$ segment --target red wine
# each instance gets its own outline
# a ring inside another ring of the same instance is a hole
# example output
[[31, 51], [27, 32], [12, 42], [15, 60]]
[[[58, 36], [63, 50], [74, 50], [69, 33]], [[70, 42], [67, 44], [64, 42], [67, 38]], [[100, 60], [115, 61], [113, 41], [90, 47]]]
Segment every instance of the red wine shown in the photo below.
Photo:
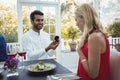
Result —
[[11, 57], [11, 59], [16, 57], [17, 54], [7, 54], [10, 59]]
[[26, 55], [26, 52], [19, 52], [18, 55], [21, 56], [21, 57]]

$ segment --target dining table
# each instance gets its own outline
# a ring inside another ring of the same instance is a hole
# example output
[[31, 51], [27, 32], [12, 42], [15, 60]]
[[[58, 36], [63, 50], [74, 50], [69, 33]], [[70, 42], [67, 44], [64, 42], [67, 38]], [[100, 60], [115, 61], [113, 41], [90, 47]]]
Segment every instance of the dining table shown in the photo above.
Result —
[[[48, 80], [47, 77], [47, 76], [61, 74], [65, 74], [74, 73], [72, 72], [68, 69], [62, 65], [58, 63], [55, 59], [45, 59], [43, 60], [34, 60], [21, 62], [19, 63], [18, 68], [17, 70], [19, 74], [18, 76], [13, 76], [9, 77], [5, 76], [7, 75], [7, 71], [3, 71], [0, 75], [0, 80]], [[27, 68], [27, 66], [38, 63], [41, 61], [47, 63], [55, 64], [57, 66], [55, 68], [49, 71], [43, 72], [39, 72], [41, 73], [37, 72], [30, 72]], [[24, 65], [24, 69], [20, 69], [19, 67], [22, 66]], [[76, 79], [78, 80], [82, 80], [82, 78], [78, 78], [80, 79]]]

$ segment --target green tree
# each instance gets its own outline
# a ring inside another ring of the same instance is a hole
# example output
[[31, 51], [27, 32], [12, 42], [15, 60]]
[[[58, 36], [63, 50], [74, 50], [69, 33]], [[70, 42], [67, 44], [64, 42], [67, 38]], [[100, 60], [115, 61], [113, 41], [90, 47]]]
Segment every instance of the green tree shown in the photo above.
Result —
[[69, 29], [65, 26], [61, 28], [61, 34], [62, 38], [66, 39], [65, 40], [69, 39], [68, 36], [68, 34], [67, 29]]
[[1, 15], [0, 22], [0, 34], [2, 34], [5, 38], [7, 42], [17, 42], [18, 40], [17, 35], [18, 37], [17, 30], [17, 19], [16, 12], [15, 11], [11, 12], [11, 11], [13, 8], [6, 6], [4, 6], [0, 5], [0, 10], [1, 12], [0, 17]]
[[79, 37], [79, 33], [78, 35], [79, 31], [78, 28], [74, 27], [75, 26], [70, 26], [67, 31], [68, 33], [68, 38], [71, 39], [73, 40], [71, 41], [73, 41]]
[[[18, 26], [17, 22], [18, 24], [17, 19], [17, 12], [16, 7], [14, 7], [4, 6], [0, 5], [0, 12], [1, 10], [0, 19], [0, 34], [2, 34], [5, 38], [7, 42], [17, 42], [18, 40]], [[28, 31], [30, 28], [29, 23], [30, 25], [30, 22], [27, 16], [23, 16], [23, 31], [24, 33]], [[23, 13], [23, 15], [27, 15], [28, 13], [24, 8]], [[31, 7], [25, 7], [27, 9]]]
[[114, 22], [114, 23], [108, 26], [107, 29], [108, 34], [113, 37], [120, 37], [120, 22]]
[[[68, 33], [68, 31], [70, 32], [68, 29], [70, 29], [71, 28], [71, 26], [73, 26], [76, 27], [75, 20], [74, 20], [74, 10], [75, 8], [78, 5], [77, 3], [76, 0], [66, 0], [66, 3], [63, 3], [61, 4], [61, 36], [62, 36], [62, 38], [64, 38], [64, 39], [74, 39], [75, 36], [71, 38], [70, 35], [72, 36], [71, 34]], [[75, 29], [72, 27], [72, 29]], [[72, 31], [72, 30], [71, 30]], [[75, 39], [76, 39], [76, 38]]]

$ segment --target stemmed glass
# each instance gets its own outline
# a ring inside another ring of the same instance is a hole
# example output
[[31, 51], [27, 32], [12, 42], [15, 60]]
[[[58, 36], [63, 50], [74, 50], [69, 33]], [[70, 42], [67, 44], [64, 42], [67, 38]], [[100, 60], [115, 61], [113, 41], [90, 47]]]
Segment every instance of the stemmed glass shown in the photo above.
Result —
[[[6, 60], [6, 64], [7, 62], [9, 65], [15, 65], [14, 61], [15, 59], [12, 58], [16, 58], [17, 55], [16, 50], [16, 46], [14, 45], [7, 45], [6, 49], [7, 55], [9, 59], [8, 58], [9, 61]], [[16, 69], [12, 68], [13, 67], [9, 68], [8, 66], [8, 70], [7, 77], [14, 76], [18, 76], [19, 74]], [[14, 64], [13, 64], [13, 63], [14, 63]]]
[[11, 59], [16, 57], [17, 53], [15, 51], [15, 46], [13, 45], [8, 45], [6, 51], [9, 59], [10, 58]]
[[18, 54], [21, 58], [22, 56], [22, 60], [23, 62], [26, 58], [26, 52], [24, 51], [22, 52], [18, 52]]
[[20, 55], [21, 61], [22, 62], [21, 65], [22, 65], [21, 68], [22, 69], [24, 69], [24, 67], [23, 63], [24, 65], [23, 61], [24, 61], [26, 57], [26, 53], [23, 48], [20, 52], [18, 52], [19, 57]]
[[25, 60], [26, 56], [26, 51], [25, 53], [24, 48], [23, 50], [20, 46], [20, 44], [15, 44], [17, 45], [8, 45], [6, 49], [8, 57], [8, 58], [12, 59], [10, 58], [15, 58], [19, 59], [20, 63], [21, 61], [21, 67], [20, 65], [19, 69], [24, 69], [23, 62]]

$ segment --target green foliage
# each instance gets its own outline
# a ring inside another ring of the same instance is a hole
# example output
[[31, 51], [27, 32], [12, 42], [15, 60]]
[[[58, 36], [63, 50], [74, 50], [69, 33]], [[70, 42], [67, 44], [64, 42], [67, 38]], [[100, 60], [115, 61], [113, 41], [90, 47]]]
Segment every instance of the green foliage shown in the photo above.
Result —
[[[51, 40], [53, 40], [55, 36], [55, 25], [51, 25], [51, 26], [47, 27], [49, 26], [48, 25], [44, 26], [43, 30], [48, 33], [49, 33], [49, 27], [50, 27], [50, 34], [51, 32], [50, 36]], [[53, 33], [53, 34], [52, 35], [52, 33]]]
[[1, 8], [4, 6], [0, 6], [1, 7], [0, 10], [5, 11], [1, 13], [0, 24], [0, 34], [2, 34], [5, 38], [7, 42], [17, 42], [18, 40], [17, 35], [18, 37], [17, 28], [17, 16], [14, 15], [17, 15], [13, 12], [9, 13], [6, 11], [6, 8], [9, 12], [10, 8], [11, 7], [5, 6], [7, 7]]
[[[17, 13], [16, 15], [17, 10], [14, 10], [14, 8], [8, 6], [4, 6], [0, 5], [0, 10], [4, 12], [1, 12], [0, 17], [1, 15], [0, 20], [0, 34], [2, 34], [5, 38], [7, 42], [17, 42], [18, 40], [18, 33], [17, 18]], [[29, 19], [25, 16], [23, 18], [23, 32], [27, 32], [29, 30], [29, 26], [27, 25], [25, 25], [30, 23]], [[24, 10], [23, 13], [23, 14], [27, 14]], [[10, 11], [13, 10], [15, 11]], [[11, 13], [8, 13], [9, 12]]]
[[66, 41], [68, 38], [68, 34], [67, 29], [69, 28], [66, 27], [62, 27], [61, 32], [62, 39], [63, 37]]
[[28, 22], [30, 22], [28, 18], [25, 16], [23, 18], [23, 24], [28, 24]]
[[110, 36], [115, 37], [120, 37], [120, 22], [114, 22], [113, 24], [108, 26], [107, 31]]
[[75, 39], [79, 37], [78, 32], [79, 34], [79, 30], [75, 27], [72, 26], [67, 29], [68, 33], [68, 38], [72, 39], [73, 42], [74, 40]]

